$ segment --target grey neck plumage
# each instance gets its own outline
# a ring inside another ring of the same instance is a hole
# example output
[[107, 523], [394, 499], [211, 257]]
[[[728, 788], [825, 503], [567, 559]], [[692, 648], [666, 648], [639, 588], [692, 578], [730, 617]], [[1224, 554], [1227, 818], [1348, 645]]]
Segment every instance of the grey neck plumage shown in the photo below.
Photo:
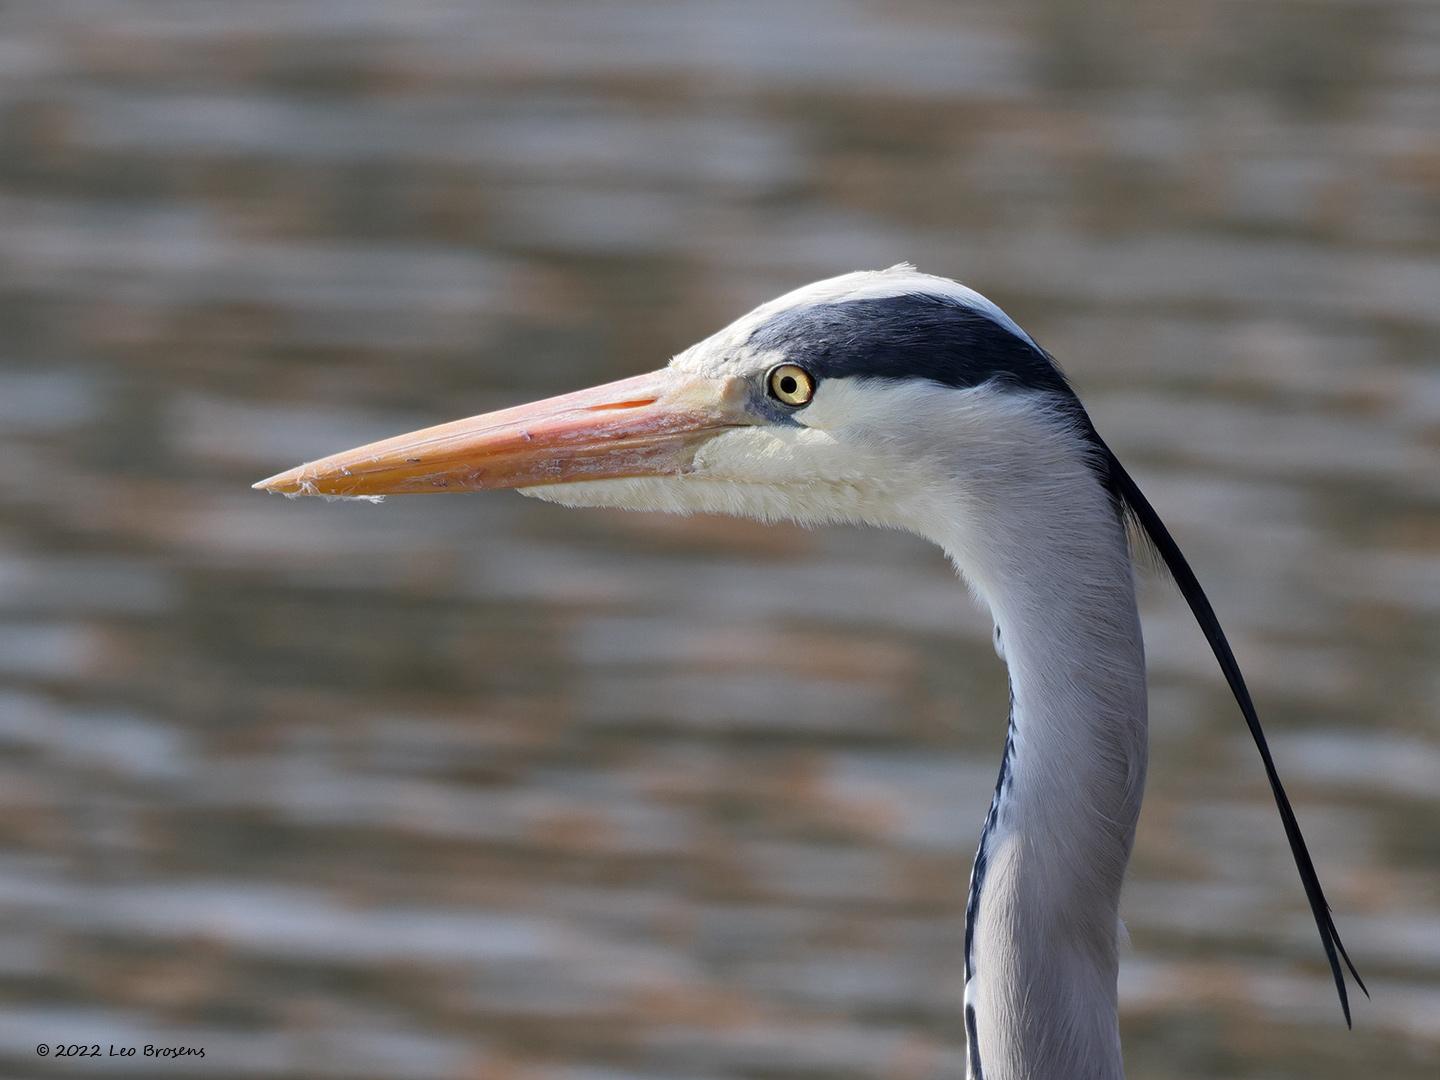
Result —
[[991, 607], [1010, 674], [1012, 707], [1004, 760], [974, 868], [967, 915], [965, 1012], [972, 1080], [1120, 1080], [1123, 1074], [1116, 1011], [1118, 901], [1143, 793], [1147, 731], [1144, 657], [1129, 553], [1123, 529], [1098, 484], [1074, 488], [1074, 505], [1046, 508], [1062, 514], [1067, 526], [1036, 531], [1027, 522], [1010, 522], [1009, 537], [982, 556], [967, 552], [966, 575]]

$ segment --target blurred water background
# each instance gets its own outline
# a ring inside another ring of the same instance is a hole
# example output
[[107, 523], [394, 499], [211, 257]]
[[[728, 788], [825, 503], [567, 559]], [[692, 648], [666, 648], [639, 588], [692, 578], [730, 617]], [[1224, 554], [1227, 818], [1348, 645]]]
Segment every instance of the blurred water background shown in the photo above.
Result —
[[[905, 536], [562, 510], [504, 494], [337, 506], [259, 496], [248, 484], [285, 466], [403, 430], [648, 369], [770, 295], [822, 276], [909, 259], [989, 293], [1065, 362], [1104, 434], [1136, 471], [1206, 582], [1251, 680], [1349, 945], [1375, 992], [1347, 1034], [1257, 760], [1200, 635], [1168, 586], [1146, 586], [1154, 764], [1124, 912], [1133, 938], [1120, 981], [1132, 1077], [1435, 1078], [1440, 1053], [1440, 4], [1418, 1], [761, 3], [6, 0], [0, 15], [0, 1062], [4, 1075], [537, 1080], [924, 1080], [962, 1076], [961, 940], [967, 873], [1002, 746], [1006, 690], [984, 621], [935, 550]], [[203, 1062], [38, 1060], [37, 1042], [203, 1045]]]

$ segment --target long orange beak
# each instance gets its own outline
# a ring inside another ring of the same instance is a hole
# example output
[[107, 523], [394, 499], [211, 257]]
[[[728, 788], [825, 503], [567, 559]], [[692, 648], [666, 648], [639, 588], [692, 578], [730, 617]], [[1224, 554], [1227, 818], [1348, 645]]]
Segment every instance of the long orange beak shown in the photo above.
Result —
[[689, 470], [699, 446], [723, 429], [754, 423], [746, 412], [747, 387], [743, 379], [701, 377], [664, 370], [525, 405], [436, 426], [353, 449], [281, 473], [253, 485], [257, 489], [285, 494], [351, 497], [526, 487], [577, 481], [677, 474]]

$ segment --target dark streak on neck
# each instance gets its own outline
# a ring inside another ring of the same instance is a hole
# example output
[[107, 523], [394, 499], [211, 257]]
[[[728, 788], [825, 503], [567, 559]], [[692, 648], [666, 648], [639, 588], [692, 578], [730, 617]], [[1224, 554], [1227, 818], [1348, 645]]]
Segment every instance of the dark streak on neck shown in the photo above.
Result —
[[[1002, 760], [992, 800], [985, 819], [972, 871], [966, 909], [966, 926], [964, 940], [965, 981], [967, 988], [975, 975], [973, 945], [981, 897], [988, 860], [988, 845], [997, 822], [1002, 801], [1009, 787], [1015, 754], [1015, 737], [1014, 691], [1011, 687], [1007, 731]], [[983, 1069], [981, 1064], [973, 1005], [966, 1004], [965, 1018], [971, 1080], [983, 1080]]]

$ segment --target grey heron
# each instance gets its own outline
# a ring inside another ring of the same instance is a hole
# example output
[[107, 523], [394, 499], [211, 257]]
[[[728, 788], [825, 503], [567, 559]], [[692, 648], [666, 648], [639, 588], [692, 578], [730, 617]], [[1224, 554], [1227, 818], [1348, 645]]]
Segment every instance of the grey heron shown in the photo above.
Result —
[[510, 488], [565, 505], [726, 514], [810, 524], [852, 522], [912, 531], [940, 546], [990, 613], [1009, 677], [1011, 706], [1000, 771], [971, 873], [964, 944], [964, 1016], [972, 1080], [1112, 1080], [1123, 1076], [1117, 1014], [1118, 904], [1141, 803], [1147, 760], [1146, 674], [1129, 532], [1155, 546], [1206, 635], [1260, 755], [1348, 1022], [1350, 1011], [1344, 969], [1365, 989], [1343, 945], [1236, 660], [1207, 597], [1168, 529], [1103, 439], [1053, 358], [997, 306], [963, 285], [902, 266], [822, 280], [765, 304], [645, 375], [392, 438], [292, 469], [254, 485], [272, 492], [348, 497]]

